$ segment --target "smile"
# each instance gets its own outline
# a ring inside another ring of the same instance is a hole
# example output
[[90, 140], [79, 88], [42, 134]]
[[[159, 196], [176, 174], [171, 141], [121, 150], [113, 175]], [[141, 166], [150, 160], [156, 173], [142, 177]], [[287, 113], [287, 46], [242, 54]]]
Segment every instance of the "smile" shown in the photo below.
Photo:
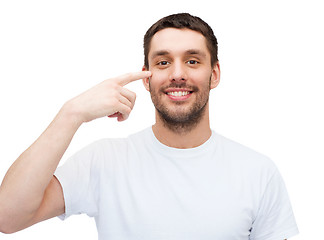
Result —
[[174, 91], [170, 92], [167, 92], [167, 95], [169, 95], [177, 97], [189, 95], [191, 93], [188, 91]]
[[165, 94], [173, 101], [184, 101], [188, 99], [189, 99], [194, 91], [191, 91], [191, 89], [177, 88], [170, 88], [165, 91]]

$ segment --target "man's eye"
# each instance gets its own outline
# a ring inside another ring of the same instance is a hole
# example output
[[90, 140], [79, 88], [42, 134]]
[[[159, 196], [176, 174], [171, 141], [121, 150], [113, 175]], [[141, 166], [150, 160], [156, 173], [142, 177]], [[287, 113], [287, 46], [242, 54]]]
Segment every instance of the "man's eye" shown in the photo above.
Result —
[[170, 64], [166, 61], [162, 61], [158, 62], [158, 65], [160, 65], [164, 66], [168, 64]]
[[186, 62], [193, 65], [195, 64], [198, 64], [198, 61], [194, 60], [190, 60]]

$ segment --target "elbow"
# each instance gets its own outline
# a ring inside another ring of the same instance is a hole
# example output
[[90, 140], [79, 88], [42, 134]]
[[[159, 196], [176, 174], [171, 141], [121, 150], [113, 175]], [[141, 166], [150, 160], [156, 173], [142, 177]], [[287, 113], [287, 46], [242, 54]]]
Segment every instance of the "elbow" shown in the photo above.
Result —
[[14, 230], [10, 228], [3, 218], [2, 217], [4, 216], [0, 216], [0, 232], [4, 234], [11, 234], [15, 232]]
[[10, 217], [7, 217], [5, 213], [4, 215], [4, 212], [0, 210], [0, 232], [6, 234], [10, 234], [14, 233], [18, 231], [19, 230], [14, 228], [16, 227], [12, 224], [10, 224]]
[[10, 234], [15, 233], [31, 225], [33, 225], [29, 223], [33, 220], [32, 219], [33, 214], [29, 212], [27, 214], [22, 212], [21, 209], [17, 208], [15, 209], [11, 209], [13, 208], [12, 206], [8, 206], [5, 201], [0, 201], [0, 232], [6, 234]]
[[0, 221], [0, 232], [4, 234], [11, 234], [16, 232], [19, 230], [15, 230], [15, 229], [11, 227], [7, 224], [1, 220]]
[[15, 233], [24, 229], [33, 224], [29, 223], [32, 221], [30, 217], [26, 218], [21, 215], [13, 217], [13, 213], [12, 212], [2, 211], [3, 209], [0, 208], [0, 232], [6, 234], [10, 234]]
[[10, 234], [15, 233], [24, 229], [32, 225], [33, 217], [32, 218], [33, 215], [29, 213], [28, 214], [24, 214], [18, 213], [15, 211], [11, 211], [7, 209], [9, 208], [2, 207], [0, 204], [0, 232], [6, 234]]
[[4, 202], [2, 198], [0, 200], [0, 233], [7, 234], [11, 234], [16, 232], [19, 231], [15, 229], [15, 223], [12, 212], [8, 211], [8, 208], [5, 201]]
[[2, 230], [0, 227], [0, 232], [4, 234], [11, 234], [16, 232], [18, 231], [7, 231], [6, 229]]
[[6, 234], [10, 234], [13, 232], [9, 230], [2, 220], [0, 220], [0, 233]]
[[0, 227], [0, 232], [4, 234], [11, 234], [15, 232], [16, 231], [8, 231], [7, 229]]

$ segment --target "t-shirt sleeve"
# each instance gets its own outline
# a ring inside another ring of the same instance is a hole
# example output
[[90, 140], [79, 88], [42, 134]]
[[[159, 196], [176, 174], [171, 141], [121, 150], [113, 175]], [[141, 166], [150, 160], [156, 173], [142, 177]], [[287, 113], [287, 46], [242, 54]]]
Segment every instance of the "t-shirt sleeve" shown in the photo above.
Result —
[[260, 203], [258, 213], [256, 218], [253, 223], [250, 238], [252, 240], [283, 240], [298, 234], [298, 230], [297, 226], [292, 209], [287, 191], [283, 180], [277, 168], [268, 183]]
[[69, 159], [61, 166], [56, 170], [55, 174], [54, 174], [59, 181], [62, 186], [65, 204], [65, 213], [58, 217], [63, 220], [67, 218], [72, 215], [84, 213], [91, 217], [96, 216], [98, 210], [96, 198], [97, 200], [98, 170], [98, 166], [96, 152], [96, 145], [92, 144], [77, 153]]

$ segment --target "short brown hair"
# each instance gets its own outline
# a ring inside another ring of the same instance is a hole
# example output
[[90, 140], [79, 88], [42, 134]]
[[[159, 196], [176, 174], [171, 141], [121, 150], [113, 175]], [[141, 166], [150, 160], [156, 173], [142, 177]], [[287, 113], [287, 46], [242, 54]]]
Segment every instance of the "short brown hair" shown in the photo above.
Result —
[[182, 29], [187, 28], [201, 33], [206, 39], [206, 44], [211, 56], [211, 65], [214, 66], [218, 61], [218, 43], [213, 31], [210, 26], [199, 17], [193, 16], [188, 13], [181, 13], [177, 14], [170, 15], [161, 19], [151, 26], [147, 31], [144, 37], [144, 64], [147, 69], [149, 69], [148, 56], [150, 48], [151, 39], [153, 38], [154, 34], [163, 29], [168, 28], [173, 28]]

